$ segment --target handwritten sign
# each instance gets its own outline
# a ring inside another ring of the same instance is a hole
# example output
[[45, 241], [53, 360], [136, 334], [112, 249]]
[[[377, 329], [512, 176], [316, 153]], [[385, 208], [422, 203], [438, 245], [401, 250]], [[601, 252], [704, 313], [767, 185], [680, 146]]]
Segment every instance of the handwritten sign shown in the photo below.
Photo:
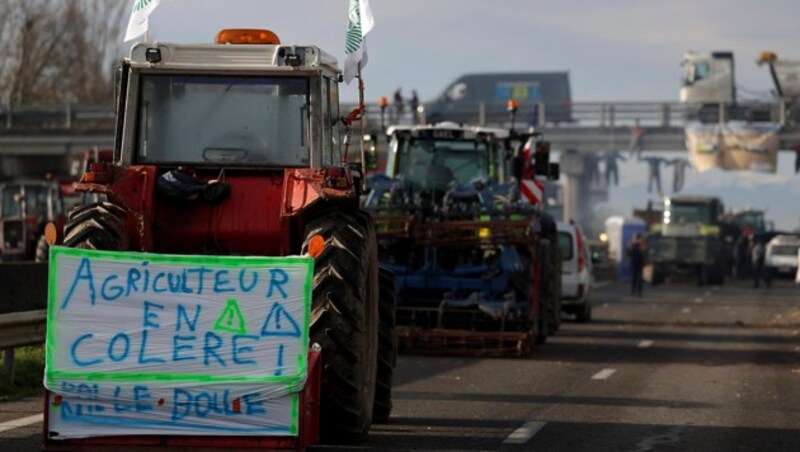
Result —
[[50, 265], [45, 384], [51, 395], [49, 406], [51, 438], [58, 439], [113, 435], [152, 434], [268, 435], [292, 435], [297, 433], [299, 393], [306, 381], [313, 259], [301, 257], [269, 258], [262, 257], [188, 256], [101, 252], [53, 247]]

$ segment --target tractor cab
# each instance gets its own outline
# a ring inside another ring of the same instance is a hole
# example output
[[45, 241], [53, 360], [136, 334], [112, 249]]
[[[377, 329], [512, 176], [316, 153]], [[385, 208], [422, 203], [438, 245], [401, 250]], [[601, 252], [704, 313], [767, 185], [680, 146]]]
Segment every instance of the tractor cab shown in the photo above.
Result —
[[[113, 161], [92, 163], [78, 189], [107, 194], [110, 201], [128, 211], [130, 237], [114, 237], [138, 250], [175, 253], [283, 255], [299, 251], [302, 240], [302, 219], [294, 228], [281, 218], [302, 217], [305, 208], [324, 198], [356, 209], [363, 172], [347, 165], [347, 148], [342, 145], [345, 128], [339, 109], [339, 84], [342, 76], [335, 59], [316, 46], [283, 45], [275, 34], [267, 30], [224, 30], [218, 34], [215, 44], [191, 44], [141, 43], [134, 45], [118, 71], [116, 140]], [[252, 214], [252, 206], [264, 207], [257, 216]], [[137, 224], [154, 225], [142, 229]]]
[[27, 260], [34, 259], [38, 241], [41, 239], [45, 226], [49, 222], [57, 222], [62, 219], [64, 210], [62, 197], [58, 186], [55, 182], [45, 181], [15, 181], [0, 185], [0, 196], [3, 200], [0, 204], [0, 221], [2, 225], [0, 232], [0, 260]]
[[449, 183], [465, 185], [479, 179], [488, 179], [498, 183], [509, 183], [513, 180], [531, 179], [535, 176], [543, 176], [557, 180], [557, 164], [549, 164], [549, 143], [541, 140], [541, 135], [536, 133], [517, 133], [508, 129], [460, 126], [446, 122], [434, 125], [390, 127], [387, 132], [390, 138], [386, 172], [387, 177], [403, 179], [405, 183], [418, 188], [446, 189]]
[[443, 123], [433, 126], [401, 127], [393, 127], [388, 130], [390, 138], [386, 175], [392, 178], [400, 178], [413, 189], [443, 191], [447, 190], [449, 184], [454, 182], [459, 185], [466, 185], [477, 179], [491, 179], [498, 182], [507, 181], [511, 176], [511, 168], [506, 140], [508, 131], [460, 127], [454, 124]]

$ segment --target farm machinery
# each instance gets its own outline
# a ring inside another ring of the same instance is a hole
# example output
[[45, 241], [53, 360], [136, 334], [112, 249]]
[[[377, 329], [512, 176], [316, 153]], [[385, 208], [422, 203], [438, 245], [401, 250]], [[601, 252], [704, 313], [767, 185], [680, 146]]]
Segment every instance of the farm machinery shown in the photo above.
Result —
[[537, 177], [557, 177], [558, 167], [549, 163], [549, 145], [537, 133], [518, 134], [510, 130], [466, 127], [448, 123], [438, 125], [388, 128], [390, 140], [386, 173], [368, 177], [369, 192], [364, 205], [374, 216], [378, 232], [380, 264], [394, 272], [397, 292], [397, 321], [401, 349], [419, 352], [462, 352], [470, 354], [527, 354], [535, 343], [544, 343], [548, 334], [558, 328], [560, 307], [560, 262], [554, 221], [539, 209], [543, 184]]
[[[307, 386], [319, 385], [319, 403], [301, 407], [302, 425], [312, 425], [287, 444], [300, 448], [316, 441], [316, 421], [323, 441], [351, 442], [364, 438], [373, 421], [386, 421], [391, 409], [391, 383], [395, 354], [393, 314], [394, 290], [392, 275], [378, 268], [376, 230], [369, 213], [359, 207], [364, 177], [363, 167], [343, 161], [346, 154], [341, 138], [350, 124], [339, 113], [338, 93], [342, 75], [335, 59], [316, 46], [281, 45], [279, 38], [269, 30], [234, 30], [220, 31], [215, 45], [135, 44], [117, 72], [117, 125], [113, 159], [93, 161], [76, 187], [78, 191], [101, 195], [103, 201], [82, 205], [70, 212], [64, 228], [51, 242], [70, 248], [177, 255], [306, 256], [314, 257], [309, 341], [320, 346], [320, 379], [315, 380], [310, 366]], [[242, 437], [220, 440], [202, 435], [181, 442], [175, 438], [131, 437], [124, 445], [173, 444], [195, 447], [285, 447], [285, 438]], [[114, 440], [104, 444], [124, 444]]]

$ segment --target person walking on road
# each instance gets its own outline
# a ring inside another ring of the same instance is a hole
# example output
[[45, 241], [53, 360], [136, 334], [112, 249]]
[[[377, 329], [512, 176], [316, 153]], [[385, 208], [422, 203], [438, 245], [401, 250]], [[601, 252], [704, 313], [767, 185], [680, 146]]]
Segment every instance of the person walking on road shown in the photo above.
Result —
[[641, 233], [637, 233], [632, 241], [628, 246], [627, 252], [632, 272], [631, 291], [631, 295], [642, 296], [643, 286], [643, 271], [645, 263], [645, 254], [644, 245]]
[[765, 279], [765, 284], [769, 289], [771, 281], [764, 278], [764, 268], [765, 254], [764, 245], [759, 241], [751, 237], [750, 249], [750, 253], [752, 265], [752, 270], [754, 281], [754, 288], [759, 288], [761, 279]]

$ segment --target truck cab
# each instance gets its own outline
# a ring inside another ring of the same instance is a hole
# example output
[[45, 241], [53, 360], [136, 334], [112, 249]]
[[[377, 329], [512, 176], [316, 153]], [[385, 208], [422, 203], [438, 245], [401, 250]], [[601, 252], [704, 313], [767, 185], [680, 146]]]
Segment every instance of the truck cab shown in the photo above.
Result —
[[728, 51], [722, 52], [702, 52], [690, 51], [685, 54], [681, 64], [683, 69], [682, 86], [680, 90], [680, 102], [690, 104], [732, 104], [736, 102], [733, 53]]

